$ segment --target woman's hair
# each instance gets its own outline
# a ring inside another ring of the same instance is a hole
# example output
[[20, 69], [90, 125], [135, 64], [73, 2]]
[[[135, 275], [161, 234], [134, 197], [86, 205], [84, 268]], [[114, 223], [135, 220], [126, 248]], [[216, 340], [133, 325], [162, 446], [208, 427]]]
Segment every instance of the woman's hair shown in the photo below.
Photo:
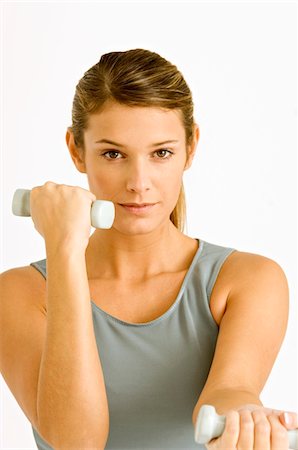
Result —
[[[160, 107], [169, 110], [177, 110], [181, 118], [182, 124], [185, 130], [185, 141], [186, 149], [188, 153], [188, 146], [192, 143], [194, 136], [193, 101], [191, 91], [177, 67], [156, 53], [143, 49], [132, 49], [127, 51], [106, 53], [101, 56], [100, 61], [86, 71], [76, 86], [72, 109], [72, 126], [68, 128], [73, 132], [75, 144], [84, 151], [84, 130], [87, 129], [89, 115], [100, 111], [109, 99], [128, 106]], [[186, 219], [186, 206], [183, 182], [182, 184], [177, 203], [169, 218], [177, 228], [183, 232]]]

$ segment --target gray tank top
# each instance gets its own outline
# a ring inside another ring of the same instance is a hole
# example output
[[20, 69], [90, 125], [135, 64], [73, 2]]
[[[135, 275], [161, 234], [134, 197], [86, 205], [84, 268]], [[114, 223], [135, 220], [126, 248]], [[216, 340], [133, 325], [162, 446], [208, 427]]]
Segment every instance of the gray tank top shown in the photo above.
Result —
[[[117, 319], [100, 308], [91, 300], [94, 329], [98, 351], [103, 371], [108, 401], [110, 425], [108, 440], [105, 449], [117, 450], [144, 449], [165, 449], [196, 450], [205, 449], [204, 445], [197, 444], [194, 439], [194, 427], [192, 421], [192, 413], [208, 376], [215, 349], [219, 328], [212, 316], [209, 305], [212, 290], [222, 265], [226, 258], [236, 249], [220, 246], [198, 239], [199, 247], [186, 274], [177, 297], [172, 305], [166, 312], [156, 319], [146, 323], [130, 323]], [[32, 426], [34, 437], [39, 450], [52, 450]], [[29, 264], [39, 270], [46, 279], [46, 259]]]

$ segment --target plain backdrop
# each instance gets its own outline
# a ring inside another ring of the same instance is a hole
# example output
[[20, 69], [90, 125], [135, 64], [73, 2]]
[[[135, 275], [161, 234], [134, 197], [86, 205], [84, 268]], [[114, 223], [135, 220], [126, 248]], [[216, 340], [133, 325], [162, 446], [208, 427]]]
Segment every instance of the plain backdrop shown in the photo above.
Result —
[[[191, 169], [185, 172], [184, 179], [187, 204], [187, 234], [216, 244], [266, 256], [278, 262], [286, 274], [290, 290], [290, 309], [287, 333], [261, 397], [265, 406], [297, 412], [297, 145], [297, 2], [274, 2], [186, 2], [15, 2], [1, 3], [2, 54], [1, 117], [2, 175], [1, 188], [1, 272], [45, 257], [44, 241], [35, 229], [31, 219], [13, 216], [11, 210], [12, 195], [17, 188], [29, 188], [51, 181], [88, 188], [86, 176], [76, 171], [65, 143], [66, 126], [71, 125], [71, 109], [75, 86], [86, 70], [96, 63], [104, 53], [139, 48], [155, 51], [176, 65], [183, 74], [193, 94], [196, 120], [201, 132], [196, 158]], [[0, 449], [36, 449], [29, 421], [1, 377], [1, 410]]]

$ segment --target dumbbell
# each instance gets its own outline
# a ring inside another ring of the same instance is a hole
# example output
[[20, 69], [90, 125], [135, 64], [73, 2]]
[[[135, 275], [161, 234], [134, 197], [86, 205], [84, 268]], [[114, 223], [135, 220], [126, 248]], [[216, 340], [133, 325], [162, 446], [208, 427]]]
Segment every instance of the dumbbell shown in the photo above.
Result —
[[[107, 229], [111, 228], [115, 217], [115, 208], [113, 202], [104, 200], [97, 200], [92, 203], [91, 208], [91, 224], [94, 228], [98, 228]], [[17, 189], [14, 194], [12, 202], [12, 211], [14, 215], [18, 216], [22, 216], [26, 217], [31, 216], [30, 209], [30, 196], [31, 190], [25, 189]]]
[[[197, 419], [195, 427], [195, 441], [199, 444], [207, 444], [211, 440], [220, 436], [223, 432], [225, 427], [225, 423], [226, 419], [224, 415], [217, 415], [215, 408], [211, 405], [203, 405], [200, 409]], [[298, 428], [293, 430], [288, 430], [289, 448], [294, 450], [298, 450]]]

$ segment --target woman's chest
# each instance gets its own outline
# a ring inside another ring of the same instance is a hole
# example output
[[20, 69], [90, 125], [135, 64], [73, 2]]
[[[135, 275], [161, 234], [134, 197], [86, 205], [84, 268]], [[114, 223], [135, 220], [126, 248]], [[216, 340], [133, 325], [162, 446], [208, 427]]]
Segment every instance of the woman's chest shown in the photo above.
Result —
[[[142, 283], [119, 283], [108, 280], [89, 280], [90, 295], [93, 302], [104, 311], [120, 320], [132, 323], [144, 323], [152, 321], [163, 315], [176, 301], [182, 287], [187, 270], [171, 274], [164, 274]], [[223, 274], [220, 274], [215, 283], [210, 300], [210, 310], [215, 322], [219, 325], [225, 309], [226, 300], [229, 292], [229, 287]]]
[[121, 320], [133, 323], [145, 323], [156, 319], [165, 313], [173, 304], [177, 298], [181, 288], [187, 271], [182, 271], [172, 274], [165, 274], [156, 276], [150, 280], [137, 283], [123, 283], [107, 280], [89, 280], [90, 295], [93, 302], [103, 310], [109, 314]]

